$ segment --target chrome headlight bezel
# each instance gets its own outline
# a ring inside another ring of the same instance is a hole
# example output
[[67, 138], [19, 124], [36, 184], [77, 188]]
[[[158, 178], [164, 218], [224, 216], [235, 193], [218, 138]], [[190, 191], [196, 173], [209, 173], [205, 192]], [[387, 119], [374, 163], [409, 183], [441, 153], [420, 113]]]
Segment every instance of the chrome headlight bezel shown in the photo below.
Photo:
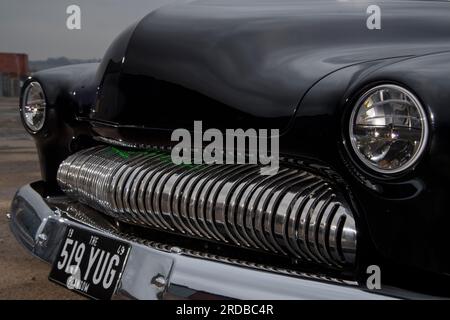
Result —
[[[416, 166], [423, 154], [428, 144], [429, 136], [429, 129], [427, 112], [420, 101], [415, 94], [401, 85], [386, 83], [384, 84], [379, 84], [364, 91], [352, 106], [350, 117], [348, 124], [348, 131], [352, 154], [363, 164], [365, 168], [379, 174], [388, 175], [392, 176], [404, 173]], [[359, 111], [365, 101], [375, 93], [384, 89], [396, 90], [402, 93], [410, 99], [419, 114], [421, 126], [421, 137], [418, 148], [409, 160], [402, 164], [398, 168], [392, 169], [383, 169], [374, 164], [359, 151], [354, 131], [355, 127], [355, 121]]]
[[[47, 101], [45, 93], [40, 83], [36, 81], [31, 81], [26, 84], [23, 90], [20, 102], [20, 113], [23, 124], [28, 131], [33, 134], [37, 133], [42, 130], [46, 121], [47, 105]], [[29, 110], [30, 106], [29, 102], [30, 94], [38, 94], [39, 98], [36, 103], [35, 107], [39, 113], [40, 118], [35, 124], [30, 120], [29, 116], [32, 111]], [[27, 116], [27, 111], [31, 111], [30, 112]], [[31, 91], [34, 90], [35, 92]]]

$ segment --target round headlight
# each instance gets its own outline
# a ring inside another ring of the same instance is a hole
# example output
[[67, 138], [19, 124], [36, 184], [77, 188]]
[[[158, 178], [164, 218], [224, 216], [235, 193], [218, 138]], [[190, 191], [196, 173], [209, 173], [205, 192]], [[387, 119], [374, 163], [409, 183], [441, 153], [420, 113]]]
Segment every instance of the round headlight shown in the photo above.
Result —
[[366, 166], [380, 173], [398, 173], [405, 170], [415, 164], [425, 148], [428, 135], [428, 126], [425, 112], [419, 101], [411, 92], [397, 85], [380, 85], [369, 90], [358, 100], [350, 118], [350, 138], [353, 149], [358, 157]]
[[27, 86], [24, 91], [21, 108], [21, 114], [23, 121], [27, 127], [31, 130], [35, 132], [39, 131], [43, 126], [45, 121], [46, 109], [46, 101], [45, 97], [44, 92], [41, 86], [38, 82], [30, 82]]

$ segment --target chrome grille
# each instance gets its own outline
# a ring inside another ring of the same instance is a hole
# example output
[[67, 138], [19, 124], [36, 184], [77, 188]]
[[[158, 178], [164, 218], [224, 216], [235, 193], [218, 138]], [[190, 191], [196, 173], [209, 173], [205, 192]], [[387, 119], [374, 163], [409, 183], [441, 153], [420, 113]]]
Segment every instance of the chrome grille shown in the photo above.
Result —
[[236, 245], [290, 256], [298, 259], [336, 266], [353, 265], [355, 258], [357, 233], [353, 216], [349, 207], [343, 197], [328, 180], [302, 169], [291, 167], [281, 167], [277, 174], [269, 176], [260, 174], [260, 167], [256, 165], [211, 165], [193, 166], [173, 165], [169, 153], [161, 151], [129, 152], [110, 147], [94, 147], [71, 155], [60, 165], [57, 178], [60, 186], [66, 194], [121, 221]]

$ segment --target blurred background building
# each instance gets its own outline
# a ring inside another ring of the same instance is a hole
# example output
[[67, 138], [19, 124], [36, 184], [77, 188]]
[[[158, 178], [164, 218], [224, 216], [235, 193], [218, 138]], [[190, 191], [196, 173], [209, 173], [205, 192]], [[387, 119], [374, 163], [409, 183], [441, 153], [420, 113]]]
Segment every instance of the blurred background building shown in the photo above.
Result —
[[15, 97], [19, 96], [20, 92], [21, 84], [26, 78], [29, 74], [28, 59], [28, 55], [20, 53], [4, 53], [0, 52], [0, 97]]

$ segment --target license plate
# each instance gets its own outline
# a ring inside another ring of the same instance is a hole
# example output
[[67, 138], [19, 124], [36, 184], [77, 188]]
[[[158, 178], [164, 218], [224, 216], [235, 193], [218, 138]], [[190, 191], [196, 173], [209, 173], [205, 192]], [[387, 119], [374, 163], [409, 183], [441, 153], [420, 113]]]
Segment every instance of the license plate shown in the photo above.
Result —
[[110, 299], [117, 287], [130, 250], [129, 244], [115, 239], [106, 237], [86, 230], [73, 227], [68, 227], [64, 238], [49, 276], [50, 280], [89, 297], [96, 299]]

